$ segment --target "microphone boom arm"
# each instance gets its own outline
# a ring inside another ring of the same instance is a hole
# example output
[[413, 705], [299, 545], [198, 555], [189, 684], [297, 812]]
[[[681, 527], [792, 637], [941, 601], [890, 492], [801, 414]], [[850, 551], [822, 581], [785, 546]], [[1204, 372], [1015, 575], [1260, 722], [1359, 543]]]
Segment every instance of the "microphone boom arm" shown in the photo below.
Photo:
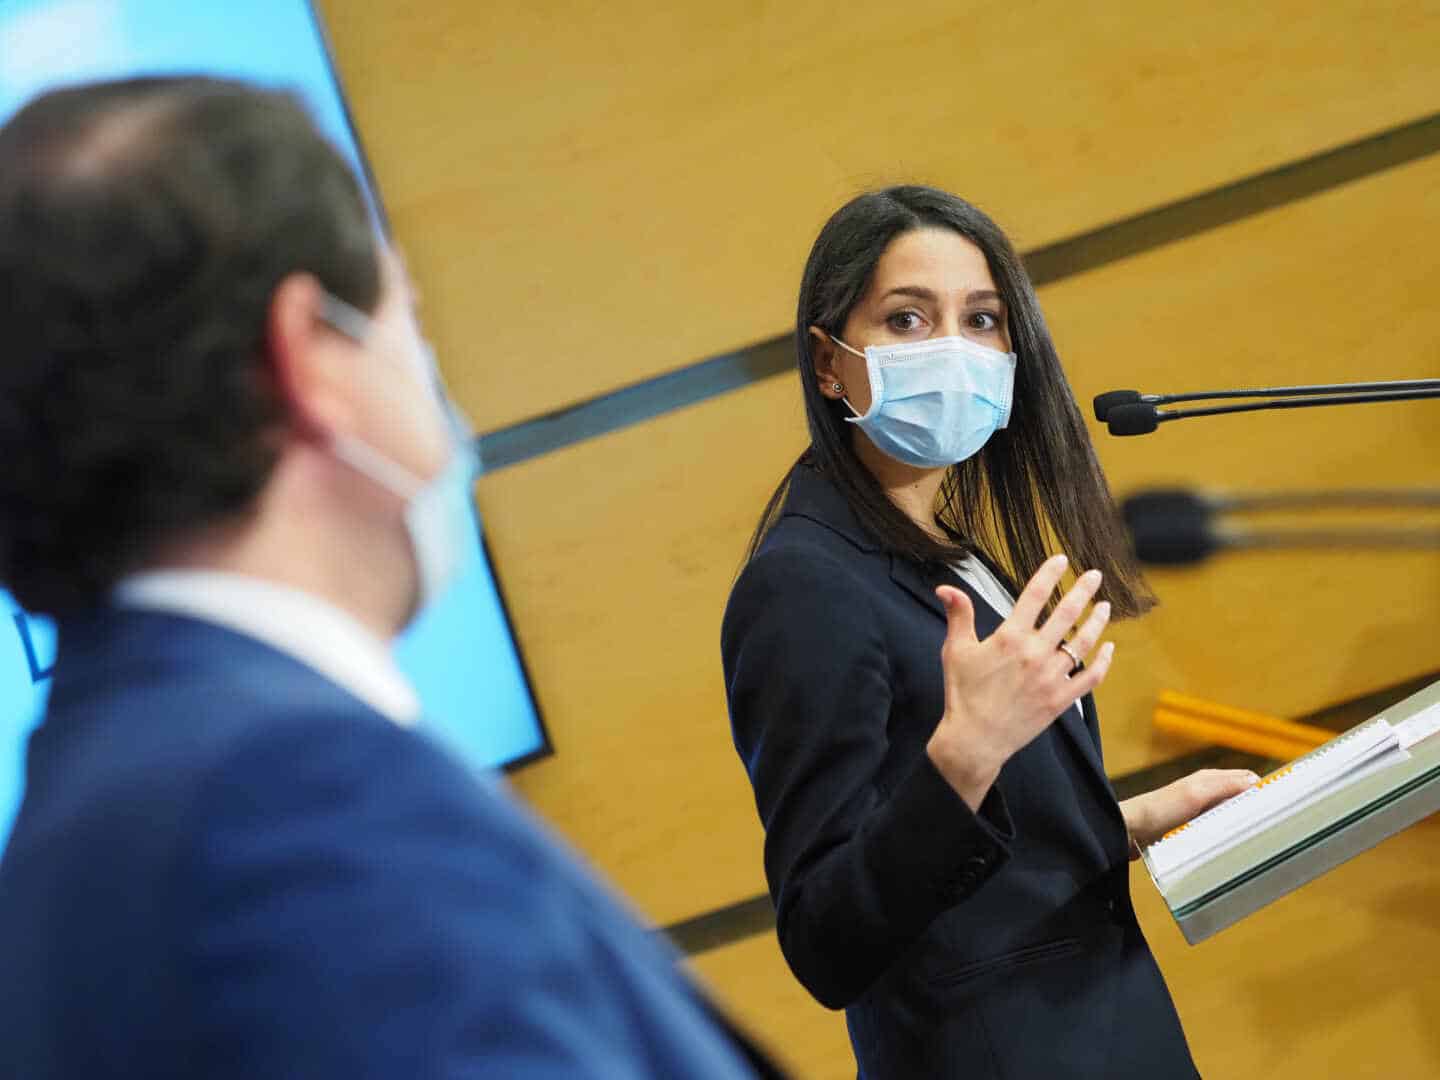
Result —
[[1107, 424], [1111, 435], [1128, 436], [1151, 433], [1160, 424], [1178, 419], [1277, 409], [1288, 409], [1440, 398], [1440, 384], [1433, 388], [1400, 391], [1323, 395], [1268, 399], [1243, 403], [1177, 410], [1165, 410], [1147, 402], [1116, 405], [1107, 410]]

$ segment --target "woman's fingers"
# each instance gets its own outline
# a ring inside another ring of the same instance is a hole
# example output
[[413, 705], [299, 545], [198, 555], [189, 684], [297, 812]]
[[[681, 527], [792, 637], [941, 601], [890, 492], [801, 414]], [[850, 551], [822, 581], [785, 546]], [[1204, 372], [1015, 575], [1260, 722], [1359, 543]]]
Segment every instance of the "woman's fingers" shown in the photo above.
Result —
[[1029, 581], [1017, 599], [1013, 612], [1007, 621], [1027, 632], [1032, 632], [1043, 609], [1059, 583], [1068, 565], [1068, 559], [1063, 554], [1052, 557], [1046, 561]]
[[1137, 844], [1145, 847], [1215, 805], [1247, 790], [1258, 782], [1258, 776], [1247, 770], [1228, 770], [1202, 769], [1155, 790], [1133, 798], [1125, 803], [1127, 823]]
[[[1055, 650], [1073, 629], [1100, 588], [1103, 579], [1099, 570], [1089, 570], [1082, 574], [1038, 630], [1039, 636], [1046, 646]], [[1040, 615], [1059, 583], [1068, 565], [1068, 559], [1062, 554], [1047, 560], [1031, 579], [1017, 600], [1008, 622], [1021, 633], [1034, 632]], [[1083, 658], [1093, 647], [1093, 642], [1090, 647], [1076, 652]]]
[[1089, 617], [1077, 633], [1066, 643], [1071, 651], [1082, 661], [1086, 660], [1094, 650], [1110, 618], [1111, 606], [1107, 600], [1094, 606]]
[[[1101, 575], [1094, 571], [1082, 575], [1038, 631], [1035, 624], [1066, 570], [1069, 561], [1062, 555], [1050, 558], [1030, 580], [1001, 630], [982, 643], [975, 637], [974, 604], [966, 592], [946, 585], [935, 590], [945, 609], [948, 626], [941, 659], [945, 678], [946, 711], [933, 739], [941, 749], [963, 736], [969, 759], [1002, 763], [1078, 699], [1098, 686], [1108, 674], [1114, 650], [1113, 644], [1098, 645], [1112, 612], [1109, 603], [1099, 603], [1086, 619], [1085, 612], [1100, 586]], [[1065, 635], [1084, 620], [1067, 646], [1080, 659], [1091, 658], [1084, 671], [1072, 672], [1070, 659], [1058, 648]]]
[[1245, 791], [1257, 784], [1259, 778], [1250, 770], [1234, 770], [1202, 769], [1176, 782], [1181, 790], [1177, 811], [1183, 814], [1185, 822], [1213, 806]]
[[1115, 648], [1113, 642], [1106, 642], [1099, 650], [1092, 661], [1080, 672], [1071, 677], [1067, 692], [1072, 702], [1078, 700], [1098, 687], [1108, 673], [1112, 662]]
[[952, 647], [975, 644], [977, 640], [974, 625], [974, 608], [969, 596], [962, 590], [949, 586], [941, 586], [936, 589], [936, 593], [945, 609], [947, 617], [947, 628], [946, 645]]
[[[1089, 570], [1080, 576], [1075, 584], [1056, 607], [1039, 631], [1041, 637], [1049, 646], [1056, 647], [1069, 634], [1097, 592], [1102, 582], [1102, 574], [1097, 570]], [[1083, 657], [1087, 650], [1079, 653]]]

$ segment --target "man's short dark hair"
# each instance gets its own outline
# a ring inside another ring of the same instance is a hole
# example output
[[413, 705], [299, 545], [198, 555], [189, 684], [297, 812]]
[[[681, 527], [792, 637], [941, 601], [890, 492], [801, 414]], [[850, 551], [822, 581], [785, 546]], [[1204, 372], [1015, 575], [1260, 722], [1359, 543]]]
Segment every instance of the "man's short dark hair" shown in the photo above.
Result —
[[176, 538], [252, 509], [275, 461], [285, 417], [270, 375], [263, 340], [273, 290], [291, 272], [311, 272], [335, 295], [366, 312], [375, 309], [381, 290], [378, 244], [365, 199], [351, 170], [292, 95], [209, 78], [145, 78], [56, 90], [29, 103], [0, 132], [0, 581], [31, 611], [59, 614], [98, 603], [117, 579]]

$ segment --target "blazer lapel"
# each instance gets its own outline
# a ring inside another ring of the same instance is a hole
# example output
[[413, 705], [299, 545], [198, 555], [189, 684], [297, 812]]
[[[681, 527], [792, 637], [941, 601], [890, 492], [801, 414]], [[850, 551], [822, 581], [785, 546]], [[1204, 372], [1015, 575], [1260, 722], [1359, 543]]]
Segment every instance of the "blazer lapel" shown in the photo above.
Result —
[[[944, 607], [935, 592], [935, 588], [942, 582], [929, 582], [919, 568], [909, 561], [897, 555], [891, 555], [891, 578], [921, 604], [929, 609], [942, 620], [948, 619]], [[998, 620], [991, 619], [993, 625], [982, 629], [983, 612], [993, 616], [989, 608], [967, 584], [957, 578], [943, 583], [964, 589], [971, 598], [976, 610], [977, 634], [982, 637], [987, 636], [998, 624]]]
[[1109, 802], [1115, 802], [1115, 795], [1106, 773], [1098, 744], [1085, 720], [1085, 715], [1094, 711], [1093, 698], [1088, 694], [1077, 702], [1077, 707], [1068, 708], [1057, 721], [1062, 730], [1069, 736], [1082, 758], [1088, 765], [1093, 778], [1098, 781]]

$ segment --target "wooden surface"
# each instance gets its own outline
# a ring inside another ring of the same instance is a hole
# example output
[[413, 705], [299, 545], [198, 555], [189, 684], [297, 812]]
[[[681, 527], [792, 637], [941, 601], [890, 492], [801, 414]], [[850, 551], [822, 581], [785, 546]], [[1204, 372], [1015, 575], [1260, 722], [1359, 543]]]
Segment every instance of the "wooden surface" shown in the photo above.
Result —
[[827, 214], [860, 187], [920, 179], [959, 191], [990, 211], [1027, 249], [1422, 116], [1436, 108], [1437, 3], [1379, 3], [1174, 4], [1159, 18], [1129, 4], [1102, 8], [1056, 0], [1014, 5], [915, 0], [900, 17], [822, 2], [654, 5], [646, 2], [497, 4], [320, 0], [344, 84], [393, 223], [426, 296], [426, 320], [450, 379], [483, 431], [769, 337], [788, 328], [804, 252]]
[[[1433, 283], [1440, 279], [1440, 160], [1427, 159], [1044, 289], [1042, 300], [1080, 400], [1119, 385], [1170, 391], [1238, 386], [1440, 376], [1440, 315]], [[1119, 773], [1143, 765], [1171, 747], [1144, 735], [1155, 694], [1163, 687], [1283, 717], [1298, 716], [1433, 670], [1440, 603], [1440, 558], [1433, 552], [1288, 552], [1232, 554], [1197, 569], [1152, 574], [1162, 606], [1142, 621], [1120, 628], [1114, 673], [1099, 693], [1109, 769]], [[1117, 493], [1171, 483], [1234, 491], [1394, 486], [1440, 486], [1440, 403], [1424, 401], [1180, 420], [1144, 437], [1115, 438], [1091, 424], [1108, 477]]]
[[753, 937], [699, 955], [690, 962], [691, 971], [709, 989], [725, 1011], [798, 1078], [831, 1078], [853, 1080], [857, 1071], [842, 1011], [831, 1011], [815, 1002], [789, 972], [774, 933]]
[[669, 923], [763, 891], [759, 825], [747, 781], [730, 739], [719, 654], [720, 617], [750, 529], [784, 466], [802, 447], [799, 395], [791, 380], [778, 378], [482, 478], [481, 503], [493, 555], [557, 754], [514, 775], [516, 788], [588, 854], [658, 923]]

